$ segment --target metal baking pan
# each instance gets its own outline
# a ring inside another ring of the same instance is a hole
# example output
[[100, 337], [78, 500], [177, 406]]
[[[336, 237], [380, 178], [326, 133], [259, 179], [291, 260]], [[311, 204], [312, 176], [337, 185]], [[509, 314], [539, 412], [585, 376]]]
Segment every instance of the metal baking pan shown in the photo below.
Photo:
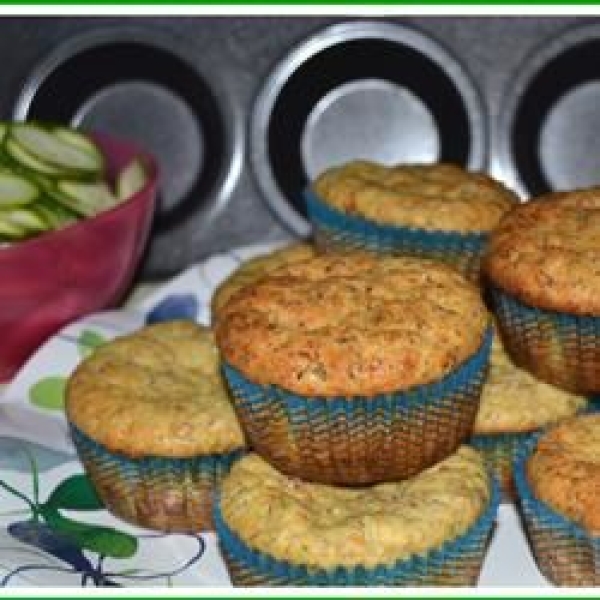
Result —
[[478, 170], [485, 167], [488, 146], [485, 110], [478, 90], [462, 64], [435, 40], [412, 27], [374, 21], [353, 21], [334, 25], [319, 31], [296, 47], [276, 65], [259, 94], [254, 108], [251, 132], [252, 164], [264, 197], [275, 212], [294, 232], [303, 235], [309, 231], [301, 193], [307, 182], [327, 167], [357, 158], [368, 159], [388, 163], [444, 160]]

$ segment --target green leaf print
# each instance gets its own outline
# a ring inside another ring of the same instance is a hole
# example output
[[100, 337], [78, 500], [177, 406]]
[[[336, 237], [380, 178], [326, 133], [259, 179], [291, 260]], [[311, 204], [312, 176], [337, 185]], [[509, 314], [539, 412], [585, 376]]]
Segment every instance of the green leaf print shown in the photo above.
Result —
[[80, 356], [84, 358], [92, 354], [97, 347], [105, 343], [106, 339], [102, 335], [95, 331], [87, 329], [80, 334], [78, 341], [78, 349]]
[[76, 474], [66, 479], [59, 483], [50, 495], [44, 506], [50, 507], [56, 509], [93, 510], [103, 509], [104, 505], [86, 475], [82, 474]]
[[64, 402], [66, 382], [66, 378], [61, 376], [50, 376], [38, 381], [35, 385], [30, 388], [29, 395], [30, 402], [37, 407], [48, 410], [62, 411], [64, 408]]
[[63, 516], [55, 509], [44, 505], [41, 511], [45, 520], [51, 527], [67, 536], [78, 546], [105, 556], [115, 558], [130, 558], [136, 553], [138, 545], [137, 537], [109, 527], [93, 525], [82, 523]]

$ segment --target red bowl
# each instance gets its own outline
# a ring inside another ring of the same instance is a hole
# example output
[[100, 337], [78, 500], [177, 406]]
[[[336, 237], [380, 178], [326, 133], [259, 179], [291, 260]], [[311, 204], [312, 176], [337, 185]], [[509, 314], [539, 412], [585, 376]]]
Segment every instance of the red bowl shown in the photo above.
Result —
[[135, 156], [140, 157], [147, 165], [149, 177], [144, 188], [113, 209], [53, 232], [0, 249], [0, 382], [10, 379], [25, 360], [43, 341], [67, 323], [90, 313], [115, 306], [129, 288], [148, 238], [156, 201], [158, 169], [154, 158], [133, 144], [102, 135], [94, 135], [105, 156], [109, 177], [125, 165]]

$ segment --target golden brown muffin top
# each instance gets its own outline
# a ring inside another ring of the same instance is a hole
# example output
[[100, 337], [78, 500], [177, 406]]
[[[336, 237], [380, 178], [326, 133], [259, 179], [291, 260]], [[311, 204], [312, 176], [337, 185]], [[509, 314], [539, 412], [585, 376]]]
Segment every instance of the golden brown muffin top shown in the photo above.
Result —
[[600, 414], [590, 414], [572, 418], [557, 425], [539, 439], [536, 450], [527, 462], [527, 476], [534, 495], [560, 513], [576, 522], [594, 535], [600, 535]]
[[213, 317], [219, 310], [236, 291], [257, 280], [265, 274], [283, 265], [298, 262], [314, 256], [316, 252], [315, 247], [308, 243], [297, 242], [273, 251], [267, 254], [250, 259], [244, 262], [228, 277], [218, 286], [213, 295], [211, 302]]
[[444, 230], [464, 233], [473, 232], [485, 232], [494, 228], [505, 213], [519, 201], [518, 197], [499, 182], [482, 173], [470, 172], [456, 165], [440, 163], [385, 166], [367, 161], [356, 161], [326, 170], [313, 183], [313, 190], [322, 200], [345, 213], [358, 215], [378, 223], [421, 228], [429, 230]]
[[335, 487], [289, 478], [277, 471], [256, 454], [250, 454], [238, 461], [221, 484], [221, 509], [224, 521], [245, 543], [280, 560], [328, 569], [339, 565], [372, 567], [423, 553], [463, 534], [484, 511], [490, 496], [489, 481], [481, 456], [472, 448], [463, 445], [455, 454], [409, 479], [362, 488]]
[[493, 284], [521, 299], [525, 303], [545, 309], [578, 314], [600, 315], [600, 187], [592, 189], [549, 194], [517, 207], [506, 216], [492, 235], [484, 262], [484, 269]]
[[244, 446], [243, 436], [220, 374], [218, 355], [211, 330], [191, 322], [175, 321], [145, 327], [132, 334], [117, 338], [101, 346], [78, 366], [68, 382], [66, 396], [66, 409], [69, 420], [91, 438], [112, 450], [134, 457], [149, 456], [187, 457], [201, 454], [227, 452]]
[[280, 268], [236, 293], [221, 310], [216, 327], [217, 341], [224, 359], [256, 383], [277, 385], [292, 392], [329, 397], [339, 395], [370, 395], [400, 390], [441, 379], [479, 349], [488, 323], [488, 315], [477, 288], [454, 270], [434, 261], [404, 257], [379, 257], [358, 253], [320, 256]]
[[474, 426], [474, 434], [492, 434], [529, 432], [574, 415], [587, 406], [587, 399], [555, 387], [537, 379], [528, 372], [514, 365], [504, 349], [500, 336], [496, 335], [493, 340], [489, 372], [482, 391], [480, 404]]

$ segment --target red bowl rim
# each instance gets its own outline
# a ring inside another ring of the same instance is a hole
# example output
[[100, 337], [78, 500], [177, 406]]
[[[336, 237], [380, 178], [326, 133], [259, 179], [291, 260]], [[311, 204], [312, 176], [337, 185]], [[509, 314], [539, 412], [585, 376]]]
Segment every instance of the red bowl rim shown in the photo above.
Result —
[[4, 246], [0, 245], [0, 253], [5, 254], [12, 252], [19, 252], [23, 249], [28, 249], [58, 238], [67, 232], [86, 227], [91, 223], [101, 222], [124, 210], [131, 204], [141, 200], [142, 198], [155, 193], [158, 184], [159, 168], [154, 156], [134, 142], [120, 137], [94, 131], [87, 134], [100, 143], [117, 144], [127, 148], [137, 155], [142, 157], [146, 166], [148, 167], [149, 175], [147, 182], [141, 189], [125, 200], [113, 207], [89, 218], [84, 218], [57, 230], [48, 231], [34, 237]]

